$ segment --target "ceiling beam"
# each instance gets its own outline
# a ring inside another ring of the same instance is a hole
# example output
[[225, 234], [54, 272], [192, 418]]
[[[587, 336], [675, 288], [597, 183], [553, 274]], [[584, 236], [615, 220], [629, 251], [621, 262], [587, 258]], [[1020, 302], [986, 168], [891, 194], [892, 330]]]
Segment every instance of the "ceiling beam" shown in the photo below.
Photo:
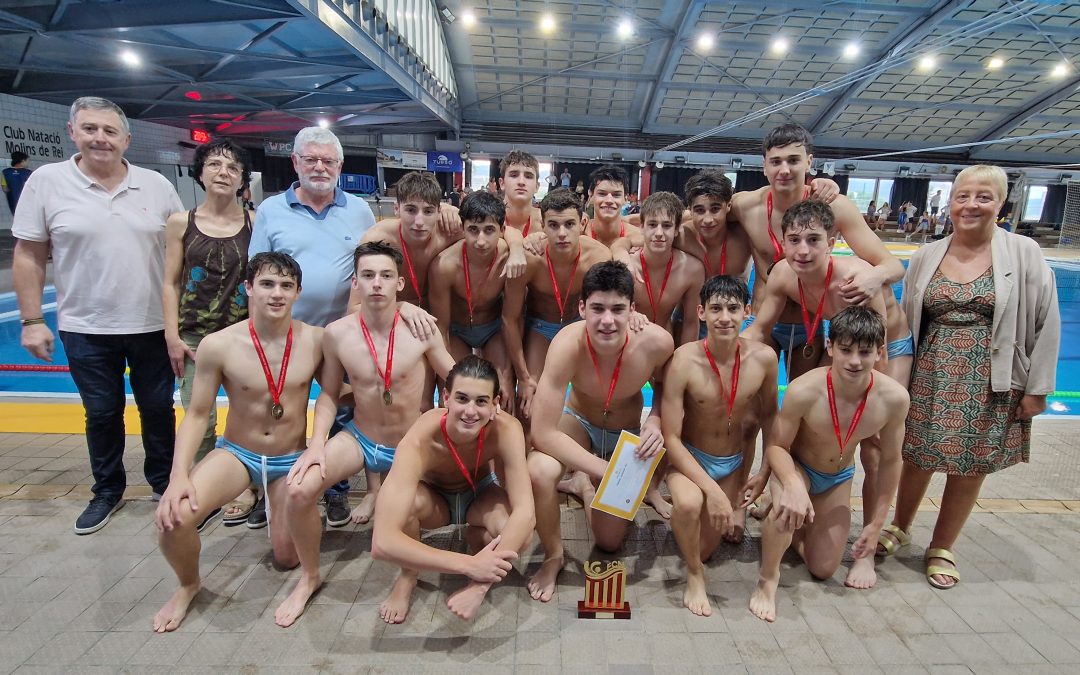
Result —
[[[1026, 121], [1076, 94], [1080, 89], [1080, 76], [1074, 75], [1059, 86], [1050, 90], [1037, 98], [1018, 107], [1002, 117], [991, 126], [971, 138], [971, 142], [981, 142], [996, 139]], [[976, 157], [984, 154], [988, 146], [979, 146], [969, 150], [968, 157]]]
[[237, 58], [246, 54], [251, 47], [268, 38], [286, 25], [287, 21], [280, 21], [273, 24], [248, 40], [244, 44], [240, 46], [238, 54], [228, 54], [223, 56], [216, 64], [205, 71], [199, 77], [200, 81], [204, 81], [211, 75], [217, 72]]
[[150, 2], [98, 3], [78, 3], [67, 5], [59, 19], [37, 29], [26, 24], [27, 30], [42, 31], [51, 34], [114, 34], [136, 29], [157, 29], [243, 23], [244, 22], [286, 20], [299, 18], [300, 14], [294, 10], [265, 9], [217, 4], [209, 7], [203, 2], [197, 9], [193, 9], [190, 2], [178, 2], [171, 0], [155, 0]]
[[[657, 77], [657, 73], [629, 73], [618, 71], [585, 70], [578, 68], [574, 68], [564, 73], [556, 73], [560, 76], [640, 82], [654, 82]], [[455, 71], [464, 73], [471, 72], [486, 72], [497, 73], [501, 75], [521, 75], [529, 77], [552, 77], [554, 72], [550, 69], [493, 65], [465, 65], [455, 64]]]
[[642, 110], [639, 120], [639, 130], [656, 118], [662, 98], [659, 91], [672, 79], [675, 70], [684, 50], [682, 42], [689, 29], [693, 26], [702, 9], [703, 0], [683, 0], [678, 14], [679, 18], [674, 33], [667, 38], [664, 59], [661, 65], [657, 70], [657, 74]]
[[[943, 21], [954, 14], [959, 8], [967, 5], [967, 0], [941, 0], [930, 13], [915, 22], [910, 28], [904, 27], [896, 33], [891, 41], [866, 61], [870, 63], [880, 63], [884, 67], [889, 59], [903, 52], [909, 47], [916, 46], [932, 32]], [[855, 81], [821, 111], [808, 125], [809, 130], [813, 135], [823, 132], [856, 97], [874, 80], [876, 76], [869, 76]]]

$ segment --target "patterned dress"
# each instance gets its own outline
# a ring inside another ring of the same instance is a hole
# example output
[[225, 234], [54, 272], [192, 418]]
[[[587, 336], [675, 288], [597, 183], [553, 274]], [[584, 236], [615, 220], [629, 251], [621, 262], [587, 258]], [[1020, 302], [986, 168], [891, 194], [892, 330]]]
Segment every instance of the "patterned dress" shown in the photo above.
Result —
[[1016, 421], [1013, 416], [1023, 392], [993, 392], [991, 388], [990, 344], [995, 297], [992, 268], [965, 285], [951, 281], [938, 270], [929, 283], [923, 299], [924, 325], [910, 386], [911, 404], [906, 423], [903, 458], [921, 469], [965, 476], [985, 475], [1029, 459], [1030, 420]]

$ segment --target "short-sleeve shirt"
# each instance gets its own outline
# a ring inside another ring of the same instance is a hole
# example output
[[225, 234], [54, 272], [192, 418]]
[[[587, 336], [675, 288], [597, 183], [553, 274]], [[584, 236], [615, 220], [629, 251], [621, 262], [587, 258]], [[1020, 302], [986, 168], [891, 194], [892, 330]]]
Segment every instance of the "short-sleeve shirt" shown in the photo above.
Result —
[[324, 326], [346, 314], [353, 270], [353, 252], [363, 236], [375, 223], [374, 214], [364, 200], [336, 188], [333, 202], [320, 213], [301, 203], [296, 194], [298, 183], [294, 183], [286, 192], [264, 200], [257, 211], [249, 248], [249, 256], [266, 251], [284, 252], [293, 257], [302, 269], [302, 291], [293, 308], [293, 317], [311, 325]]
[[21, 168], [9, 167], [2, 170], [2, 180], [6, 193], [7, 201], [13, 214], [19, 200], [21, 193], [26, 181], [33, 171], [28, 168]]
[[28, 178], [14, 216], [12, 233], [17, 239], [51, 243], [60, 331], [93, 334], [135, 334], [164, 330], [161, 296], [163, 280], [166, 220], [171, 213], [183, 210], [183, 205], [172, 184], [158, 173], [124, 162], [128, 173], [118, 187], [111, 192], [84, 174], [77, 165], [78, 153], [68, 161], [41, 166]]

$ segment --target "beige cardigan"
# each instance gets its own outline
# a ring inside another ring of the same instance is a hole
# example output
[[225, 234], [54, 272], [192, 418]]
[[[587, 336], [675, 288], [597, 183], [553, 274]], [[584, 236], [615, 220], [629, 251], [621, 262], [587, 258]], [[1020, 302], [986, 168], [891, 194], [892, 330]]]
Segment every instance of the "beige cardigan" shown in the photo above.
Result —
[[[1053, 272], [1046, 263], [1038, 246], [1032, 239], [995, 227], [991, 250], [995, 296], [991, 341], [991, 383], [993, 392], [1003, 392], [1014, 389], [1033, 395], [1048, 395], [1054, 392], [1061, 328], [1056, 285]], [[926, 288], [946, 253], [953, 237], [949, 236], [921, 248], [913, 254], [905, 277], [902, 302], [918, 349], [923, 320], [923, 298]]]

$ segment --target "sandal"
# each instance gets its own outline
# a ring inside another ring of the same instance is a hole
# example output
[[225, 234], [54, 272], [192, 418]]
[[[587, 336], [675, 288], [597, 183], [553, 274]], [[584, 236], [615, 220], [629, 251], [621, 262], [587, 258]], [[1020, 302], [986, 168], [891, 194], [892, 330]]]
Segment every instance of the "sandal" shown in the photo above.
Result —
[[222, 519], [222, 523], [226, 526], [235, 526], [246, 522], [247, 519], [254, 507], [257, 500], [255, 494], [251, 488], [246, 488], [244, 492], [235, 500], [226, 506]]
[[[955, 586], [960, 581], [960, 575], [957, 568], [940, 565], [928, 565], [926, 571], [926, 577], [929, 584], [933, 587], [940, 590], [947, 590]], [[950, 551], [943, 548], [933, 548], [926, 551], [925, 558], [928, 561], [933, 558], [944, 560], [955, 565], [955, 555]], [[932, 578], [936, 575], [951, 578], [955, 581], [951, 584], [943, 584]]]
[[[895, 554], [902, 548], [910, 544], [910, 535], [895, 525], [890, 524], [883, 527], [879, 535], [878, 542], [879, 549], [875, 551], [875, 555], [881, 557], [889, 557]], [[884, 549], [883, 553], [880, 549]]]

